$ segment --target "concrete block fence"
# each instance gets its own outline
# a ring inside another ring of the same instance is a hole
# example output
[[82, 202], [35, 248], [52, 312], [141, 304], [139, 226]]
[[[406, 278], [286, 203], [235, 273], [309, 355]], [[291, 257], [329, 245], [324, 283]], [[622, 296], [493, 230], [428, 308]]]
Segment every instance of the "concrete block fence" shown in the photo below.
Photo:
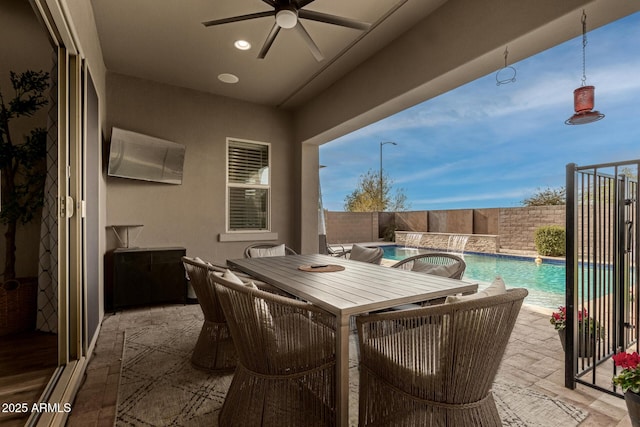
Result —
[[404, 244], [408, 234], [412, 232], [424, 233], [421, 238], [420, 246], [446, 249], [451, 234], [459, 234], [468, 236], [466, 250], [471, 251], [493, 253], [503, 251], [518, 251], [535, 252], [534, 233], [537, 228], [548, 225], [565, 225], [565, 205], [550, 206], [424, 211], [396, 212], [373, 212], [359, 213], [326, 211], [327, 242], [332, 243], [346, 243], [378, 241], [382, 239], [387, 229], [395, 230], [398, 243]]

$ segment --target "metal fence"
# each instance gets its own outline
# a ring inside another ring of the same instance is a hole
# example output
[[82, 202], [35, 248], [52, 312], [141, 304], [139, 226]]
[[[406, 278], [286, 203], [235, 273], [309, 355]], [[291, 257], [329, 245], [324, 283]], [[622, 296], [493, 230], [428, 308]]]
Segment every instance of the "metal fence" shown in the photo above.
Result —
[[640, 160], [584, 166], [567, 165], [567, 181], [566, 229], [567, 235], [566, 282], [565, 385], [573, 389], [578, 384], [583, 384], [614, 395], [622, 396], [621, 390], [614, 388], [610, 381], [617, 371], [610, 357], [618, 351], [639, 350], [638, 331], [638, 269], [640, 265], [638, 257], [640, 211], [636, 208], [639, 197], [637, 179], [640, 168]]

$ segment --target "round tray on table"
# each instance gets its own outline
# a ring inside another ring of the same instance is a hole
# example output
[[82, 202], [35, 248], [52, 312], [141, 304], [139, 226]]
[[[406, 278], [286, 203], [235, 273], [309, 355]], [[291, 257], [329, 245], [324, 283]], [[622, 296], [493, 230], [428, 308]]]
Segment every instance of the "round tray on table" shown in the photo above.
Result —
[[299, 270], [309, 272], [333, 272], [342, 271], [346, 268], [344, 266], [332, 264], [314, 264], [310, 265], [302, 265], [298, 267]]

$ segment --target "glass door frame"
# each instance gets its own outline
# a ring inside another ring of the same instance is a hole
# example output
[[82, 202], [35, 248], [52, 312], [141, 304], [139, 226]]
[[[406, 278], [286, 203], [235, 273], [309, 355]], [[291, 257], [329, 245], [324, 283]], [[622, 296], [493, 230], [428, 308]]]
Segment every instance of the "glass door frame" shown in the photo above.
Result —
[[87, 365], [87, 338], [84, 332], [85, 318], [83, 251], [83, 224], [82, 217], [83, 201], [84, 163], [83, 136], [85, 121], [83, 104], [85, 67], [76, 45], [65, 15], [58, 0], [31, 0], [31, 4], [49, 33], [52, 44], [58, 55], [58, 220], [58, 366], [39, 401], [59, 405], [60, 411], [32, 413], [26, 424], [40, 426], [64, 425], [68, 414], [65, 410], [71, 404], [80, 385]]

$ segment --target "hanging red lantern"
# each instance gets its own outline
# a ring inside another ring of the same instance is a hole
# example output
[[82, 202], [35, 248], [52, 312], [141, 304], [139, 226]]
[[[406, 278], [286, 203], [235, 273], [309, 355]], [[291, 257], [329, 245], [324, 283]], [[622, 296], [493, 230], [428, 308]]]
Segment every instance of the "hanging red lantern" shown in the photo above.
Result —
[[594, 94], [595, 86], [583, 86], [574, 90], [574, 106], [575, 114], [564, 123], [570, 125], [587, 124], [602, 119], [605, 115], [596, 111], [592, 111], [594, 107]]
[[574, 109], [576, 113], [583, 113], [592, 110], [594, 106], [594, 86], [583, 86], [574, 90]]
[[565, 124], [572, 125], [587, 124], [604, 118], [604, 114], [597, 111], [592, 111], [594, 107], [594, 86], [586, 86], [586, 56], [585, 51], [587, 42], [586, 37], [586, 14], [583, 10], [582, 20], [583, 40], [582, 46], [583, 48], [583, 69], [582, 86], [574, 90], [574, 108], [575, 114], [564, 122]]

